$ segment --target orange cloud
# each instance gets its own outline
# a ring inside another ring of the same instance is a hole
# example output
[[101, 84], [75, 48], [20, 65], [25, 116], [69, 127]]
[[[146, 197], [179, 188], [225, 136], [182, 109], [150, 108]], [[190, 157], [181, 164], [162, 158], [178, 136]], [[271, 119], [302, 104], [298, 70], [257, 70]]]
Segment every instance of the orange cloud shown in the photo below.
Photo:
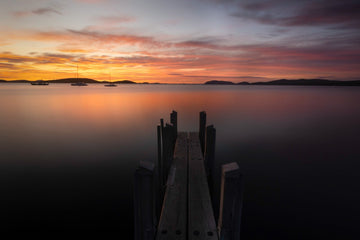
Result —
[[[38, 51], [28, 55], [19, 55], [8, 52], [0, 53], [1, 68], [12, 73], [15, 68], [21, 68], [29, 70], [21, 72], [24, 78], [30, 78], [30, 72], [38, 73], [42, 71], [47, 72], [55, 71], [60, 76], [70, 76], [77, 64], [81, 65], [84, 75], [97, 79], [104, 79], [103, 69], [112, 69], [114, 79], [128, 79], [138, 81], [191, 82], [198, 82], [210, 79], [241, 81], [245, 77], [250, 81], [256, 81], [256, 79], [295, 78], [314, 78], [320, 76], [333, 76], [338, 79], [359, 77], [360, 61], [360, 50], [347, 48], [336, 47], [328, 48], [327, 46], [305, 47], [276, 46], [267, 44], [247, 45], [226, 45], [217, 39], [204, 39], [189, 41], [182, 41], [174, 42], [162, 41], [155, 37], [120, 34], [113, 34], [94, 31], [80, 30], [69, 30], [56, 32], [28, 32], [17, 35], [13, 34], [14, 38], [36, 41], [59, 43], [55, 51], [50, 53]], [[120, 46], [125, 46], [123, 51], [114, 51]]]
[[77, 0], [78, 2], [91, 3], [98, 3], [105, 2], [108, 0]]

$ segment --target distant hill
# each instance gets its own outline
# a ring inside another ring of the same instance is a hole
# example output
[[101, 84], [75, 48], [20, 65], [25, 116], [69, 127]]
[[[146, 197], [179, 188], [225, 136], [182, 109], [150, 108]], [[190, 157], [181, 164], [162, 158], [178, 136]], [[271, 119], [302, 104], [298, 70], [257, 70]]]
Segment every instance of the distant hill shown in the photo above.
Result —
[[63, 78], [65, 79], [49, 80], [50, 83], [76, 83], [80, 82], [89, 83], [97, 83], [99, 82], [93, 79], [85, 78]]
[[121, 81], [116, 81], [113, 83], [124, 84], [135, 84], [137, 83], [129, 80], [123, 80]]
[[250, 85], [250, 83], [248, 82], [241, 82], [237, 83], [237, 85]]
[[15, 80], [11, 81], [7, 81], [8, 83], [12, 82], [13, 83], [27, 83], [31, 81], [28, 80]]
[[[109, 83], [109, 81], [98, 81], [93, 79], [85, 78], [67, 78], [63, 79], [51, 80], [48, 82], [53, 83], [76, 83], [80, 82], [89, 83]], [[115, 81], [112, 83], [125, 84], [136, 84], [135, 82], [128, 80], [123, 80], [121, 81]]]
[[252, 83], [252, 85], [289, 85], [308, 86], [360, 86], [360, 80], [350, 81], [327, 80], [325, 79], [300, 79], [296, 80], [280, 79], [281, 80], [277, 80], [266, 82], [260, 82]]
[[205, 82], [205, 84], [209, 84], [224, 85], [233, 85], [234, 83], [230, 81], [224, 81], [216, 80], [213, 80]]
[[[65, 79], [47, 80], [43, 80], [51, 83], [76, 83], [80, 82], [89, 83], [101, 83], [99, 84], [105, 83], [109, 83], [109, 81], [98, 81], [93, 79], [85, 78], [63, 78]], [[15, 83], [29, 83], [34, 81], [24, 80], [14, 80], [8, 81], [4, 80], [0, 80], [0, 82]], [[112, 83], [123, 84], [135, 84], [137, 83], [129, 80], [122, 80], [120, 81], [115, 81]]]
[[[303, 86], [360, 86], [360, 80], [348, 81], [329, 80], [323, 79], [300, 79], [294, 80], [282, 79], [278, 79], [280, 80], [276, 80], [267, 82], [254, 82], [256, 83], [242, 82], [236, 83], [238, 85], [278, 85]], [[213, 81], [208, 81], [203, 84], [227, 85], [231, 85], [235, 83], [229, 81], [211, 80]]]

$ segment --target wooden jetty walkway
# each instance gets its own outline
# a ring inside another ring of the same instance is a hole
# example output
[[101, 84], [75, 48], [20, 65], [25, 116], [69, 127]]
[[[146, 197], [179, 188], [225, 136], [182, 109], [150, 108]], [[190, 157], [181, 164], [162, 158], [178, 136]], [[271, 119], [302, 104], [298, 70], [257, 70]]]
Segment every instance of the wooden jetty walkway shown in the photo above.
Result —
[[221, 239], [226, 240], [240, 239], [240, 231], [242, 200], [242, 176], [236, 162], [222, 165], [221, 185], [218, 221], [215, 221], [214, 210], [214, 194], [215, 158], [215, 141], [216, 131], [213, 126], [206, 126], [206, 112], [200, 112], [199, 132], [177, 132], [177, 114], [174, 110], [170, 116], [171, 124], [165, 124], [162, 118], [158, 127], [158, 163], [141, 162], [135, 173], [134, 190], [135, 240], [147, 240], [152, 239], [161, 240], [165, 239], [192, 240], [202, 239], [211, 240]]

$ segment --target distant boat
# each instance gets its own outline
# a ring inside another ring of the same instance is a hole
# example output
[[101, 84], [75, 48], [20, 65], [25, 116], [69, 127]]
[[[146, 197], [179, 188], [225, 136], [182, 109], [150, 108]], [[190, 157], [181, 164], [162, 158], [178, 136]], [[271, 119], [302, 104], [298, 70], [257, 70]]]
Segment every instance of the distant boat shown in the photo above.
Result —
[[[71, 83], [71, 86], [88, 86], [87, 83], [83, 82], [75, 82], [76, 83]], [[77, 78], [76, 76], [77, 81], [79, 80], [78, 75], [78, 64], [77, 67]]]
[[41, 80], [39, 80], [31, 82], [31, 85], [49, 85], [49, 82]]
[[104, 85], [106, 87], [116, 87], [117, 85], [115, 83], [111, 82], [111, 74], [109, 74], [110, 78], [110, 82], [109, 83]]
[[71, 83], [71, 86], [87, 86], [87, 83], [83, 82], [78, 82], [74, 83]]
[[106, 84], [103, 86], [108, 87], [114, 87], [118, 86], [114, 83], [108, 83], [110, 84]]

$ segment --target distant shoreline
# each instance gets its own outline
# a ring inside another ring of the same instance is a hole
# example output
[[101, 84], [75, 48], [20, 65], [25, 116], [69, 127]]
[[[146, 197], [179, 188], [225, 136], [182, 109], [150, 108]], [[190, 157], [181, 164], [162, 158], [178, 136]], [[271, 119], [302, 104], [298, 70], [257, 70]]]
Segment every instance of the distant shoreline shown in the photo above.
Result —
[[[114, 82], [106, 81], [98, 81], [93, 79], [85, 78], [64, 78], [66, 79], [46, 80], [36, 80], [52, 83], [75, 83], [82, 82], [92, 84], [105, 84], [109, 83], [122, 84], [146, 84], [157, 85], [161, 84], [168, 85], [250, 85], [260, 85], [291, 86], [360, 86], [360, 80], [344, 81], [337, 80], [317, 79], [294, 79], [296, 80], [282, 79], [265, 82], [252, 82], [254, 83], [247, 82], [240, 82], [236, 83], [229, 81], [214, 80], [208, 81], [204, 83], [153, 83], [145, 82], [137, 83], [133, 81], [129, 80], [113, 81]], [[35, 82], [37, 81], [23, 80], [0, 80], [0, 83], [28, 83]]]
[[321, 79], [301, 79], [293, 80], [283, 79], [279, 79], [281, 80], [277, 80], [265, 82], [253, 82], [255, 83], [243, 82], [235, 83], [228, 81], [222, 81], [214, 80], [205, 82], [205, 84], [210, 85], [266, 85], [287, 86], [360, 86], [360, 80], [346, 81], [333, 80]]

